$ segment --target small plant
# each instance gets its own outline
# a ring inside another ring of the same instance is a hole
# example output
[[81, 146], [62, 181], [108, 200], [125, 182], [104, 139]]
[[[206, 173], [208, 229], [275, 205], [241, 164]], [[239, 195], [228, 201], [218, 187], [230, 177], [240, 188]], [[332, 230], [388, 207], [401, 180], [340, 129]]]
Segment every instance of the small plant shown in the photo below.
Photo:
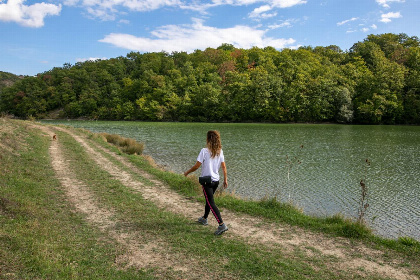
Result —
[[36, 118], [34, 116], [30, 115], [27, 117], [27, 120], [32, 122], [36, 121]]
[[369, 206], [368, 199], [368, 188], [366, 184], [367, 170], [370, 167], [371, 163], [367, 158], [365, 161], [365, 171], [364, 178], [362, 178], [360, 182], [361, 192], [359, 207], [358, 212], [358, 220], [356, 220], [360, 223], [364, 223], [364, 217]]
[[406, 246], [412, 247], [413, 246], [420, 245], [420, 242], [414, 239], [415, 238], [407, 237], [399, 237], [398, 240], [398, 242]]

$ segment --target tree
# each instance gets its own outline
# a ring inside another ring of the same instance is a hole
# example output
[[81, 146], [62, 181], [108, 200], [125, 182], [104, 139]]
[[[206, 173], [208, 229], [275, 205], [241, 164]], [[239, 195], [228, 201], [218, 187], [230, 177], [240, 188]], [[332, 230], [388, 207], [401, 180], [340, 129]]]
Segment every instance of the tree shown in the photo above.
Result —
[[[372, 75], [369, 79], [370, 87], [368, 91], [363, 92], [363, 94], [357, 93], [355, 98], [356, 108], [356, 120], [365, 123], [387, 123], [392, 124], [400, 120], [403, 109], [402, 104], [402, 94], [404, 83], [406, 69], [401, 65], [386, 58], [385, 54], [378, 45], [369, 41], [368, 42], [355, 44], [352, 48], [352, 55], [360, 55], [366, 63], [368, 67], [371, 71]], [[372, 110], [370, 113], [368, 110]]]
[[0, 111], [22, 117], [42, 117], [52, 110], [63, 109], [64, 115], [71, 118], [84, 117], [98, 119], [131, 120], [221, 121], [322, 122], [393, 124], [398, 123], [420, 123], [420, 44], [417, 37], [404, 34], [369, 35], [365, 40], [355, 43], [349, 51], [344, 51], [335, 45], [324, 47], [301, 46], [298, 50], [284, 49], [279, 51], [272, 47], [241, 49], [228, 44], [191, 53], [177, 52], [170, 54], [163, 52], [148, 53], [130, 52], [127, 56], [103, 60], [79, 62], [73, 65], [67, 63], [33, 77], [18, 78], [14, 83], [1, 84], [1, 76], [11, 77], [0, 71]]
[[352, 102], [352, 97], [350, 92], [347, 88], [344, 88], [340, 89], [337, 95], [337, 107], [339, 110], [336, 118], [337, 122], [342, 123], [350, 123], [353, 121], [354, 115], [353, 107]]

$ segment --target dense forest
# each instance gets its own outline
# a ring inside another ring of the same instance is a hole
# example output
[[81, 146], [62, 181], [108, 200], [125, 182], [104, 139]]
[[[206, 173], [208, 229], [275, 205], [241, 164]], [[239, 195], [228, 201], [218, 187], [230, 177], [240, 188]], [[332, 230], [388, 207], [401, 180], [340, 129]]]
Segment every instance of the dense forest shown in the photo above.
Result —
[[319, 47], [301, 47], [297, 50], [285, 49], [280, 51], [270, 47], [262, 48], [240, 49], [226, 43], [215, 49], [197, 50], [192, 53], [181, 52], [165, 53], [144, 53], [132, 52], [123, 57], [64, 65], [32, 77], [26, 77], [5, 88], [0, 89], [0, 112], [23, 118], [31, 117], [44, 118], [52, 112], [58, 112], [62, 118], [82, 118], [112, 120], [192, 121], [231, 122], [325, 122], [379, 124], [420, 124], [420, 43], [418, 38], [402, 34], [369, 35], [364, 41], [353, 44], [350, 50], [344, 51], [337, 46]]

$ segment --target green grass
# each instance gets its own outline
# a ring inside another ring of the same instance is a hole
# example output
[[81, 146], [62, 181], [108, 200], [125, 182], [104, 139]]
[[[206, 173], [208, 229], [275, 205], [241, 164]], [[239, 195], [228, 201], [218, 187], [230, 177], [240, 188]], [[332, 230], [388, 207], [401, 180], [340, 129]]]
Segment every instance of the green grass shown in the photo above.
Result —
[[48, 140], [37, 131], [32, 130], [18, 122], [8, 120], [14, 129], [13, 136], [7, 136], [27, 144], [13, 147], [13, 154], [3, 150], [0, 168], [1, 179], [0, 198], [1, 196], [0, 213], [0, 279], [149, 279], [153, 279], [152, 274], [143, 271], [121, 270], [114, 266], [115, 256], [122, 253], [122, 249], [117, 246], [112, 246], [112, 241], [96, 229], [87, 225], [82, 215], [76, 213], [65, 197], [59, 183], [52, 170], [48, 155]]

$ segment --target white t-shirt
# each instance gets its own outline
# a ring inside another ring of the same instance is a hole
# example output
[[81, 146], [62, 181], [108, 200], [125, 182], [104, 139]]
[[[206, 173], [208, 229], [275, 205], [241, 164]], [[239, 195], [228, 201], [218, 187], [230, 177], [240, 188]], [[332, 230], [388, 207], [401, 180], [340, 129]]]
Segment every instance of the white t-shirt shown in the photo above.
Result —
[[219, 156], [215, 156], [214, 158], [211, 158], [211, 153], [208, 148], [203, 148], [200, 152], [198, 156], [197, 161], [201, 162], [202, 163], [201, 176], [210, 176], [212, 177], [212, 181], [219, 181], [220, 177], [219, 175], [219, 171], [221, 164], [224, 160], [223, 150], [221, 150]]

